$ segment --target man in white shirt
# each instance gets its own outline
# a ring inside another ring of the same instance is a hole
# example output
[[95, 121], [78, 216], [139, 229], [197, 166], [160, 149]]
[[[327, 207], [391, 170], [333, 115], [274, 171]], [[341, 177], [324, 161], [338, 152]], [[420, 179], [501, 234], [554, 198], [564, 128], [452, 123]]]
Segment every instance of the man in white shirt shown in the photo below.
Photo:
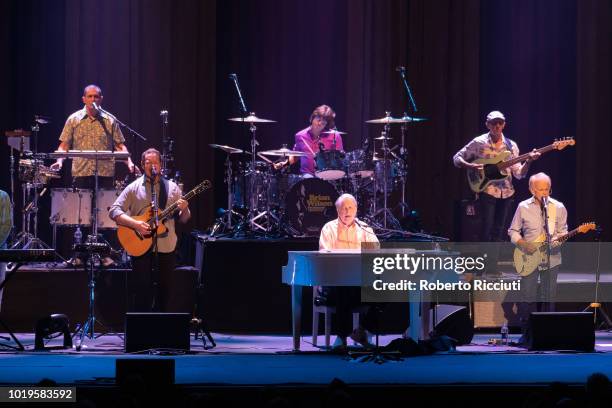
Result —
[[[551, 187], [551, 178], [544, 173], [539, 173], [532, 176], [529, 180], [529, 186], [532, 197], [519, 203], [508, 232], [512, 243], [528, 254], [533, 254], [540, 246], [535, 242], [542, 234], [549, 235], [550, 242], [554, 244], [557, 239], [568, 232], [567, 219], [567, 210], [561, 202], [550, 197]], [[525, 331], [530, 313], [536, 311], [537, 306], [536, 299], [541, 301], [540, 310], [548, 312], [554, 311], [554, 300], [556, 295], [558, 270], [561, 263], [561, 254], [558, 247], [551, 250], [549, 264], [539, 266], [534, 272], [521, 278], [521, 289], [526, 301], [518, 303], [518, 314]], [[540, 288], [538, 292], [538, 280]]]
[[[354, 340], [363, 345], [368, 345], [366, 328], [371, 327], [375, 318], [373, 309], [361, 303], [361, 287], [323, 287], [323, 291], [329, 301], [328, 305], [335, 305], [336, 309], [337, 331], [337, 339], [333, 346], [346, 346], [346, 341], [348, 334]], [[360, 249], [363, 242], [368, 242], [377, 247], [379, 242], [372, 229], [363, 222], [356, 218], [357, 204], [355, 197], [349, 194], [342, 194], [337, 200], [335, 204], [338, 215], [337, 219], [327, 222], [320, 232], [319, 250], [352, 249]], [[351, 333], [352, 325], [352, 311], [359, 307], [367, 311], [360, 312], [360, 327]]]

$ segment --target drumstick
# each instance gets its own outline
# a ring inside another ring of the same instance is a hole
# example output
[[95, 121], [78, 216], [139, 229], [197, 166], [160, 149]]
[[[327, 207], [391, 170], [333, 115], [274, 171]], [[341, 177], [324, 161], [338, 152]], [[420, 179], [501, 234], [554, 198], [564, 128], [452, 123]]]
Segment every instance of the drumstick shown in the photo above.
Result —
[[313, 156], [317, 155], [315, 153], [310, 146], [306, 141], [303, 136], [300, 136], [308, 150], [310, 150], [310, 151]]

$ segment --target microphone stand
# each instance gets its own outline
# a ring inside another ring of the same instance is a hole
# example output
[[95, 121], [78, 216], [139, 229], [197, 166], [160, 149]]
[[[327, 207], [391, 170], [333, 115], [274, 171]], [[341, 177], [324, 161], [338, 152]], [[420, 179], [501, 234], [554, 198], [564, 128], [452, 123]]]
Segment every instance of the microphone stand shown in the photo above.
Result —
[[[157, 176], [157, 172], [152, 169], [152, 176], [150, 180], [151, 190], [151, 203], [152, 221], [153, 225], [152, 230], [152, 241], [153, 259], [151, 271], [151, 280], [153, 288], [153, 297], [151, 307], [151, 311], [155, 311], [158, 307], [159, 285], [159, 262], [158, 241], [157, 228], [159, 224], [158, 198], [155, 189], [155, 179]], [[162, 183], [161, 176], [159, 182]]]
[[247, 116], [249, 112], [246, 106], [244, 99], [243, 99], [238, 81], [237, 74], [233, 73], [229, 74], [229, 78], [233, 80], [237, 93], [239, 100], [240, 106], [243, 116]]
[[[406, 171], [407, 167], [405, 142], [407, 130], [407, 124], [402, 122], [401, 131], [401, 145], [400, 149], [401, 165], [401, 182], [402, 186], [401, 195], [401, 201], [399, 204], [402, 218], [405, 217], [405, 211], [410, 208], [406, 202]], [[400, 73], [401, 79], [407, 94], [409, 101], [409, 107], [411, 106], [414, 113], [418, 113], [418, 109], [410, 87], [406, 77], [406, 68], [402, 66], [395, 68]], [[406, 112], [403, 116], [408, 116]]]
[[598, 227], [595, 229], [596, 235], [595, 240], [597, 243], [598, 248], [597, 257], [597, 262], [595, 276], [595, 298], [593, 302], [591, 302], [589, 306], [582, 311], [586, 312], [592, 309], [593, 311], [593, 322], [596, 326], [598, 311], [603, 319], [603, 321], [598, 328], [605, 327], [609, 331], [612, 327], [612, 321], [604, 309], [603, 304], [599, 302], [598, 297], [600, 282], [600, 267], [601, 245], [601, 235], [602, 229]]
[[[550, 267], [551, 247], [552, 241], [548, 221], [549, 218], [548, 213], [548, 203], [549, 201], [547, 197], [546, 201], [542, 199], [542, 210], [544, 222], [545, 239], [546, 249], [546, 268], [547, 274], [550, 274]], [[541, 299], [545, 302], [552, 302], [552, 299]], [[551, 310], [550, 305], [544, 310]], [[537, 280], [536, 283], [537, 286]]]
[[116, 117], [116, 116], [105, 110], [98, 105], [97, 105], [96, 109], [108, 115], [114, 119], [120, 126], [124, 127], [132, 134], [138, 136], [141, 140], [146, 141], [148, 140], [143, 136], [133, 129], [128, 125], [124, 123]]

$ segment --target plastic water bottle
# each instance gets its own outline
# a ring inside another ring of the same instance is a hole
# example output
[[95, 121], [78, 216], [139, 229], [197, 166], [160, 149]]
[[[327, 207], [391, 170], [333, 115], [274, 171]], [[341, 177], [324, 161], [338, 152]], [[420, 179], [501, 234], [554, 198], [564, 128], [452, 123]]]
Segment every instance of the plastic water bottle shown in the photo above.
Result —
[[82, 233], [80, 229], [80, 227], [77, 227], [76, 231], [75, 229], [74, 238], [75, 244], [81, 244], [82, 240]]
[[508, 339], [509, 330], [507, 324], [507, 322], [504, 322], [503, 326], [501, 328], [501, 344], [503, 345], [507, 345], [509, 344]]

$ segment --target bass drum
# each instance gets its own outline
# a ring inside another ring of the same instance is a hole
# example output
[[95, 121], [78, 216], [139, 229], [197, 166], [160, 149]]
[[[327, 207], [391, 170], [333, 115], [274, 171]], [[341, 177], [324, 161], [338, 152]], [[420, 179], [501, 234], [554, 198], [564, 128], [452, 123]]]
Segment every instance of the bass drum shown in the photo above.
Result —
[[335, 207], [335, 202], [339, 196], [337, 191], [332, 184], [320, 179], [314, 178], [310, 178], [298, 182], [291, 188], [286, 197], [285, 204], [285, 216], [294, 236], [301, 236], [318, 237], [323, 226], [327, 222], [337, 217], [337, 213]]

